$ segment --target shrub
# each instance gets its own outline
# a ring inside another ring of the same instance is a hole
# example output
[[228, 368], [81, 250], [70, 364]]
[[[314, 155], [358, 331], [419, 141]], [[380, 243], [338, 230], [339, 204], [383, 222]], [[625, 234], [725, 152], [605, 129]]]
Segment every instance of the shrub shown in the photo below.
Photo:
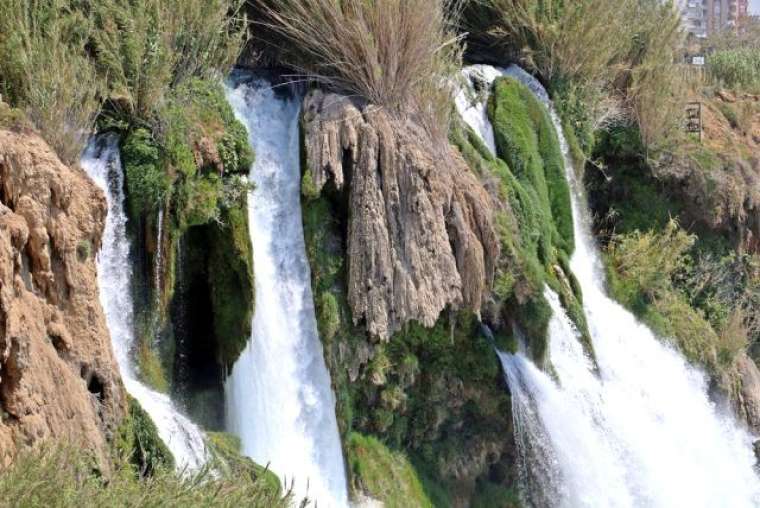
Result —
[[707, 71], [710, 78], [719, 84], [730, 88], [743, 89], [750, 91], [760, 91], [760, 51], [754, 48], [741, 48], [727, 49], [713, 53], [707, 57]]
[[430, 130], [446, 133], [450, 108], [447, 78], [459, 70], [460, 47], [453, 29], [458, 16], [457, 0], [343, 0], [339, 2], [332, 0], [256, 0], [265, 16], [263, 24], [290, 44], [284, 56], [286, 62], [311, 79], [350, 95], [357, 95], [392, 112], [414, 113]]
[[131, 212], [133, 217], [140, 217], [156, 210], [166, 199], [171, 189], [171, 183], [161, 164], [161, 158], [160, 149], [149, 130], [144, 128], [140, 128], [132, 131], [123, 141], [121, 147], [121, 154], [124, 164], [127, 189]]
[[635, 282], [637, 288], [650, 300], [655, 300], [672, 285], [671, 278], [680, 270], [685, 268], [685, 254], [693, 245], [696, 238], [680, 229], [675, 221], [671, 220], [662, 233], [649, 232], [643, 233], [637, 231], [622, 237], [616, 237], [610, 246], [616, 271], [626, 278]]
[[246, 36], [246, 18], [238, 15], [243, 2], [239, 0], [107, 0], [94, 3], [92, 16], [98, 29], [93, 34], [93, 49], [99, 71], [107, 80], [111, 108], [115, 113], [152, 121], [152, 116], [169, 91], [192, 77], [215, 78], [229, 69], [238, 55]]
[[647, 145], [665, 141], [675, 127], [671, 119], [680, 117], [682, 99], [682, 74], [674, 64], [682, 41], [679, 16], [672, 3], [646, 0], [578, 0], [571, 2], [563, 0], [478, 0], [478, 6], [487, 13], [477, 15], [471, 28], [484, 34], [508, 55], [542, 77], [554, 95], [560, 97], [560, 111], [574, 129], [590, 132], [589, 126], [600, 127], [626, 118], [638, 122]]
[[91, 34], [91, 24], [83, 13], [73, 8], [71, 0], [0, 0], [0, 92], [10, 105], [22, 109], [28, 119], [55, 150], [63, 161], [70, 164], [77, 161], [93, 125], [99, 109], [98, 99], [100, 84], [94, 67], [86, 52], [86, 46]]

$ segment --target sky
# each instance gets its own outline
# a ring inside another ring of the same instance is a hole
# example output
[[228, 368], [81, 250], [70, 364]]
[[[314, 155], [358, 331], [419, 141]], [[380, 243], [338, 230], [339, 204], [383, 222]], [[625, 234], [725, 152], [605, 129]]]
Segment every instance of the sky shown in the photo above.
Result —
[[750, 0], [750, 2], [749, 9], [751, 14], [756, 14], [760, 15], [760, 0]]

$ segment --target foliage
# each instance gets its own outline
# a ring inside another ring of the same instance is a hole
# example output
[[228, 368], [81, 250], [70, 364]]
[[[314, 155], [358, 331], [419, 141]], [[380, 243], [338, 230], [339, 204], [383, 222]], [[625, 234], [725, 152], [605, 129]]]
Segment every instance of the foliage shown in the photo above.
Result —
[[757, 48], [743, 47], [738, 47], [714, 52], [708, 56], [706, 64], [709, 77], [719, 84], [731, 88], [755, 92], [760, 90], [760, 52]]
[[157, 506], [175, 508], [194, 506], [229, 508], [242, 506], [284, 508], [290, 505], [290, 500], [272, 489], [266, 478], [243, 475], [219, 475], [206, 468], [196, 475], [179, 475], [167, 468], [157, 468], [150, 477], [140, 479], [129, 464], [118, 463], [112, 473], [104, 474], [99, 470], [95, 461], [82, 449], [58, 448], [44, 448], [26, 452], [19, 456], [10, 467], [0, 469], [0, 505], [24, 508], [94, 508], [106, 506], [134, 507], [145, 506]]
[[92, 48], [100, 74], [106, 77], [110, 110], [113, 114], [125, 116], [131, 122], [137, 119], [150, 122], [168, 93], [191, 78], [217, 78], [228, 71], [238, 55], [246, 36], [246, 17], [239, 14], [243, 2], [238, 0], [102, 0], [92, 4], [92, 17], [97, 28], [93, 33]]
[[587, 154], [590, 150], [587, 141], [594, 129], [623, 121], [632, 121], [638, 123], [646, 145], [664, 145], [677, 128], [672, 119], [681, 117], [672, 113], [682, 111], [683, 74], [675, 64], [682, 41], [679, 16], [672, 2], [660, 2], [653, 0], [579, 0], [571, 2], [560, 0], [477, 0], [478, 10], [485, 11], [474, 16], [469, 29], [502, 49], [507, 58], [516, 59], [529, 70], [540, 75], [558, 101], [561, 117], [578, 133]]
[[121, 154], [124, 165], [127, 189], [127, 194], [130, 206], [130, 212], [133, 217], [140, 217], [156, 210], [164, 203], [171, 189], [171, 183], [161, 164], [160, 149], [151, 132], [144, 128], [132, 130], [121, 143]]
[[74, 8], [72, 0], [0, 0], [0, 93], [9, 104], [24, 111], [28, 119], [56, 151], [64, 162], [73, 163], [78, 160], [99, 109], [98, 97], [100, 86], [95, 68], [87, 54], [87, 44], [92, 31], [91, 23], [82, 12]]
[[638, 291], [649, 301], [654, 301], [664, 293], [671, 286], [671, 278], [678, 272], [685, 268], [685, 253], [694, 245], [695, 237], [687, 234], [679, 228], [675, 221], [671, 220], [662, 232], [658, 234], [652, 232], [644, 233], [637, 231], [622, 237], [616, 237], [610, 248], [615, 270], [623, 277], [633, 282]]
[[128, 395], [128, 414], [122, 422], [117, 433], [117, 453], [133, 466], [140, 477], [148, 477], [152, 476], [162, 469], [169, 470], [173, 469], [175, 465], [174, 457], [159, 436], [155, 425], [148, 415], [134, 398]]
[[[721, 269], [705, 260], [701, 266], [695, 267], [690, 249], [697, 238], [682, 231], [673, 220], [663, 230], [641, 233], [637, 231], [615, 239], [608, 249], [609, 280], [613, 294], [647, 323], [661, 336], [675, 339], [677, 346], [689, 360], [701, 364], [715, 374], [720, 374], [731, 368], [737, 355], [747, 349], [750, 331], [754, 329], [756, 320], [745, 313], [745, 309], [755, 304], [758, 295], [757, 286], [750, 288], [734, 279], [731, 286], [724, 284], [733, 270]], [[730, 300], [720, 291], [737, 291]]]
[[345, 93], [361, 97], [394, 113], [413, 114], [432, 132], [441, 132], [445, 137], [450, 109], [447, 78], [459, 70], [460, 47], [454, 31], [458, 11], [457, 0], [344, 0], [337, 2], [330, 0], [255, 0], [265, 16], [263, 23], [286, 41], [285, 63], [296, 68], [309, 78]]
[[348, 438], [348, 460], [356, 490], [365, 492], [374, 499], [380, 501], [389, 508], [400, 508], [408, 506], [423, 507], [434, 507], [433, 503], [429, 500], [413, 466], [403, 454], [389, 449], [374, 437], [352, 432]]
[[275, 499], [281, 497], [282, 489], [279, 478], [266, 468], [255, 463], [249, 458], [244, 456], [240, 453], [241, 443], [239, 438], [233, 434], [222, 432], [207, 432], [208, 439], [207, 443], [215, 468], [221, 471], [222, 475], [226, 477], [245, 477], [263, 484]]

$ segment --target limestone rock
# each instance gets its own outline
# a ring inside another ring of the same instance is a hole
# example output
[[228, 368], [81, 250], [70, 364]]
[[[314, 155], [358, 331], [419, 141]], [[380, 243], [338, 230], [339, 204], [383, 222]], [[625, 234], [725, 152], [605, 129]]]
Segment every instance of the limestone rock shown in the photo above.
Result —
[[760, 435], [760, 371], [753, 360], [745, 354], [741, 354], [737, 360], [736, 365], [740, 380], [740, 386], [737, 403], [739, 416], [743, 418], [746, 422], [751, 431], [757, 435]]
[[494, 226], [493, 204], [489, 195], [458, 153], [449, 147], [434, 147], [426, 133], [409, 118], [397, 118], [381, 108], [342, 96], [314, 90], [304, 100], [303, 125], [307, 164], [314, 184], [320, 191], [330, 180], [335, 188], [348, 193], [348, 297], [355, 323], [363, 322], [371, 334], [386, 340], [410, 319], [432, 327], [442, 310], [448, 306], [454, 309], [464, 308], [479, 312], [492, 284], [500, 247]]
[[43, 140], [32, 134], [19, 134], [0, 129], [0, 466], [9, 462], [20, 448], [53, 439], [90, 449], [107, 465], [108, 453], [107, 441], [125, 413], [126, 397], [112, 351], [98, 292], [94, 254], [100, 246], [106, 211], [104, 196], [82, 171], [64, 166]]

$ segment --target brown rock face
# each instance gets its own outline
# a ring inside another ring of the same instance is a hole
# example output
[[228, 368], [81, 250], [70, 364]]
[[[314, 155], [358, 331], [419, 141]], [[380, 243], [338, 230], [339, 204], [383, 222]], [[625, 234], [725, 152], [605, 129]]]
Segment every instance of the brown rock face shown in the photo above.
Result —
[[126, 399], [110, 344], [109, 336], [99, 298], [96, 278], [95, 255], [100, 246], [106, 211], [104, 196], [80, 169], [75, 170], [63, 165], [47, 145], [37, 136], [0, 130], [0, 465], [8, 463], [20, 448], [53, 439], [92, 449], [106, 465], [108, 440], [125, 413]]
[[755, 434], [760, 435], [760, 371], [752, 359], [745, 354], [742, 354], [737, 361], [737, 369], [740, 381], [740, 387], [736, 403], [738, 411], [740, 417], [745, 420], [750, 430]]
[[304, 100], [303, 123], [307, 161], [314, 184], [321, 190], [330, 179], [338, 190], [348, 188], [349, 217], [348, 228], [348, 296], [355, 323], [363, 320], [370, 334], [386, 339], [410, 319], [432, 327], [442, 310], [448, 306], [479, 311], [493, 281], [495, 263], [499, 255], [499, 242], [494, 229], [491, 198], [460, 156], [447, 146], [441, 151], [434, 147], [423, 130], [408, 119], [398, 119], [381, 109], [339, 95], [313, 91]]

